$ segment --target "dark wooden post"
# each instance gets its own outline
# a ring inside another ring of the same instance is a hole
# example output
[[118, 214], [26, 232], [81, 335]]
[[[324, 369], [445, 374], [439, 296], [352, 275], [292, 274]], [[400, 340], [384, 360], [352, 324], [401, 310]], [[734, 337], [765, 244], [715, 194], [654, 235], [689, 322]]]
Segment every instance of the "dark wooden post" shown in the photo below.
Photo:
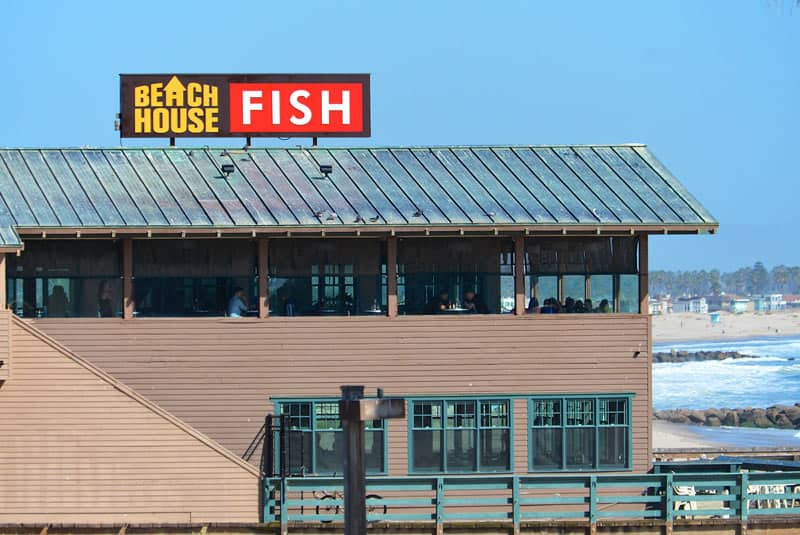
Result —
[[521, 235], [514, 238], [514, 266], [515, 288], [515, 315], [521, 315], [525, 314], [526, 307], [525, 282], [525, 259], [524, 236]]
[[[367, 524], [366, 519], [366, 480], [364, 438], [364, 422], [359, 418], [350, 417], [342, 418], [344, 445], [344, 535], [366, 535]], [[364, 392], [364, 386], [342, 385], [341, 392], [343, 401], [356, 401], [363, 398]]]
[[269, 238], [258, 238], [257, 245], [257, 260], [258, 264], [257, 268], [258, 276], [258, 317], [262, 319], [269, 317], [269, 277], [268, 270]]
[[649, 314], [649, 292], [648, 247], [648, 236], [645, 234], [641, 234], [638, 241], [639, 246], [638, 250], [639, 254], [639, 314]]
[[122, 238], [122, 276], [123, 308], [123, 319], [132, 319], [134, 316], [134, 310], [135, 306], [133, 292], [133, 246], [131, 238]]
[[397, 238], [391, 235], [387, 240], [387, 255], [386, 259], [387, 287], [387, 313], [388, 317], [396, 317], [398, 313], [397, 278]]

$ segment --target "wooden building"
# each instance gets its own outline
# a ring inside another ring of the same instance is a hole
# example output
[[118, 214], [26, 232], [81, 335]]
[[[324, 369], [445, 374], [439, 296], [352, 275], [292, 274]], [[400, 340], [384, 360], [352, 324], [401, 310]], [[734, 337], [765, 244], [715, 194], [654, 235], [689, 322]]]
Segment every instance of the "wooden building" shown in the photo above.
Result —
[[[715, 233], [717, 222], [643, 145], [333, 149], [3, 149], [0, 154], [0, 294], [8, 305], [0, 320], [0, 522], [120, 522], [257, 521], [259, 512], [258, 453], [252, 447], [267, 414], [288, 414], [292, 431], [292, 468], [309, 476], [341, 473], [341, 434], [335, 401], [341, 384], [362, 384], [407, 399], [407, 419], [371, 423], [366, 434], [368, 472], [385, 475], [646, 472], [651, 463], [651, 338], [647, 286], [648, 235]], [[234, 164], [233, 173], [222, 173], [222, 164]]]

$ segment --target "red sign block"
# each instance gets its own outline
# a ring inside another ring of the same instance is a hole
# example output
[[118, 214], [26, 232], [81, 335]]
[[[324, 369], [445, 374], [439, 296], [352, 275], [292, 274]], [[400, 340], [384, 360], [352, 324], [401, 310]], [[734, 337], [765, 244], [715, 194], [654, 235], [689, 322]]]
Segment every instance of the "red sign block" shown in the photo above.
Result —
[[364, 117], [364, 85], [360, 83], [231, 83], [229, 87], [230, 133], [308, 134], [312, 133], [349, 134], [365, 132]]

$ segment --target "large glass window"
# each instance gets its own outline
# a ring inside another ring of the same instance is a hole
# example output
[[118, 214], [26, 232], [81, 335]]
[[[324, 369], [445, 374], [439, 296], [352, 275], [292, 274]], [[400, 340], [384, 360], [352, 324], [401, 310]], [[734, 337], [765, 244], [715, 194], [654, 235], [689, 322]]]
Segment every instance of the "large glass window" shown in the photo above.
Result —
[[526, 239], [526, 285], [530, 298], [528, 312], [568, 312], [572, 313], [595, 312], [638, 312], [638, 276], [637, 239], [633, 237], [543, 237]]
[[257, 315], [257, 288], [255, 243], [248, 239], [198, 239], [192, 240], [162, 239], [134, 240], [134, 290], [135, 312], [136, 316], [222, 316], [231, 314], [232, 299], [239, 289], [242, 293], [241, 302], [246, 310], [236, 307], [239, 315]]
[[501, 400], [452, 399], [448, 400], [415, 400], [411, 402], [410, 433], [410, 471], [416, 473], [444, 472], [449, 473], [482, 472], [505, 472], [511, 470], [511, 427], [510, 400]]
[[511, 240], [492, 238], [406, 238], [398, 240], [398, 263], [402, 268], [404, 298], [399, 310], [401, 314], [458, 314], [475, 313], [490, 314], [513, 311], [514, 295], [513, 272], [513, 244]]
[[270, 243], [270, 269], [269, 277], [271, 313], [278, 316], [311, 315], [381, 315], [386, 313], [386, 295], [387, 289], [384, 242], [376, 239], [337, 239], [273, 239]]
[[[294, 401], [280, 403], [279, 407], [280, 413], [289, 416], [289, 452], [288, 456], [291, 474], [314, 474], [327, 475], [343, 473], [344, 440], [339, 412], [338, 401]], [[385, 460], [386, 438], [383, 420], [368, 421], [365, 427], [365, 458], [367, 473], [378, 474], [386, 472]]]
[[25, 240], [25, 249], [19, 256], [7, 254], [7, 305], [15, 314], [24, 317], [121, 317], [122, 304], [119, 242], [112, 240], [64, 240], [48, 239], [44, 240]]
[[531, 399], [529, 408], [530, 432], [530, 467], [532, 471], [567, 471], [630, 469], [631, 465], [629, 446], [630, 434], [630, 397], [551, 397]]

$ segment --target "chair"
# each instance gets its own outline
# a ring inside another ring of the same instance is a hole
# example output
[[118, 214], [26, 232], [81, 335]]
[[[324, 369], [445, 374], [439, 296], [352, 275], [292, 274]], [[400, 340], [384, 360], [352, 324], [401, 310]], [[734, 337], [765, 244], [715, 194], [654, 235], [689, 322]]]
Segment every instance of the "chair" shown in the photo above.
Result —
[[[675, 496], [696, 496], [696, 490], [694, 486], [679, 486], [675, 485], [672, 490]], [[697, 508], [696, 502], [691, 500], [676, 500], [674, 503], [674, 509], [683, 511], [692, 510], [696, 510]], [[691, 518], [693, 518], [692, 514]]]

